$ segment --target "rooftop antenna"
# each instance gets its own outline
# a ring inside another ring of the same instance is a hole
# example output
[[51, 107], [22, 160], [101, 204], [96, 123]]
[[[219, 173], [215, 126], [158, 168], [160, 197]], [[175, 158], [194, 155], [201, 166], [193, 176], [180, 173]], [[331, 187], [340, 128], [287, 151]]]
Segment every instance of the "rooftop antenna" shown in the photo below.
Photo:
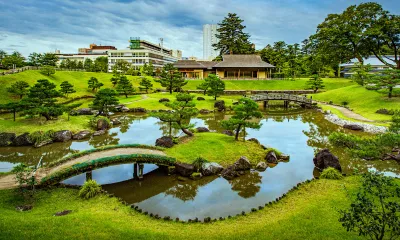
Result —
[[161, 45], [161, 55], [163, 52], [163, 38], [159, 38]]

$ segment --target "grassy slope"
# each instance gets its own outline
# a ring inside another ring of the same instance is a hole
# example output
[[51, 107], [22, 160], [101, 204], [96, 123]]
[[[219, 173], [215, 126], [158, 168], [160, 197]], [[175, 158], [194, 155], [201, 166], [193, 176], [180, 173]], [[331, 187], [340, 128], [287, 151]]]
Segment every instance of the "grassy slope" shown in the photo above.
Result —
[[355, 112], [367, 118], [372, 120], [383, 121], [391, 120], [391, 116], [380, 114], [375, 113], [378, 109], [382, 108], [393, 109], [400, 109], [400, 98], [396, 97], [397, 98], [388, 99], [386, 95], [375, 91], [366, 90], [363, 86], [356, 85], [345, 87], [314, 95], [313, 98], [316, 100], [328, 102], [331, 101], [336, 104], [342, 104], [343, 101], [347, 101], [351, 109]]
[[189, 163], [193, 162], [196, 158], [201, 156], [211, 162], [216, 162], [226, 166], [226, 165], [231, 164], [237, 160], [241, 156], [246, 156], [255, 165], [265, 157], [265, 152], [259, 145], [253, 142], [245, 141], [247, 142], [239, 141], [235, 141], [233, 137], [216, 133], [196, 133], [194, 137], [165, 151], [168, 155], [176, 158], [180, 161]]
[[[56, 189], [39, 192], [33, 210], [28, 212], [18, 212], [13, 208], [21, 203], [16, 201], [12, 191], [0, 191], [0, 219], [1, 239], [50, 239], [57, 238], [80, 239], [217, 239], [339, 239], [359, 239], [355, 233], [348, 233], [337, 220], [339, 216], [336, 209], [341, 209], [347, 207], [349, 203], [342, 188], [343, 183], [351, 191], [357, 187], [359, 181], [354, 177], [348, 177], [343, 180], [319, 180], [302, 186], [297, 190], [288, 194], [288, 197], [275, 204], [257, 212], [223, 221], [207, 224], [186, 224], [156, 220], [142, 214], [132, 211], [129, 207], [121, 205], [115, 198], [100, 196], [90, 200], [82, 200], [78, 198], [78, 191], [70, 189]], [[70, 215], [54, 218], [53, 213], [67, 209], [74, 211]]]

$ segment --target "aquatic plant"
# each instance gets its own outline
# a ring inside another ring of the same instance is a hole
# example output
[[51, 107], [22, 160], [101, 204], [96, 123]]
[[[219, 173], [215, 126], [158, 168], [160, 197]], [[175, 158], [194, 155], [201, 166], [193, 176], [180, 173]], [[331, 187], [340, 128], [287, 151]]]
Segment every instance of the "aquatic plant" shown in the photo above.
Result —
[[81, 198], [88, 199], [92, 198], [99, 194], [101, 191], [101, 187], [96, 181], [92, 180], [89, 180], [84, 183], [79, 192], [79, 195]]

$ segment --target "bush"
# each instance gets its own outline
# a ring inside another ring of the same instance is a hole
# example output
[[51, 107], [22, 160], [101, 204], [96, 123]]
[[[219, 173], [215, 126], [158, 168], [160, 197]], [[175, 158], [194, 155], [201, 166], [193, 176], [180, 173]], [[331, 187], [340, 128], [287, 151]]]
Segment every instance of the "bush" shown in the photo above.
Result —
[[329, 168], [324, 169], [320, 176], [321, 179], [326, 179], [339, 180], [343, 178], [343, 175], [336, 169], [331, 167], [327, 167]]
[[197, 172], [199, 172], [201, 170], [202, 166], [204, 163], [208, 163], [209, 161], [201, 157], [197, 157], [192, 163], [192, 164]]
[[88, 180], [90, 181], [86, 181], [79, 191], [79, 195], [81, 198], [88, 199], [92, 198], [99, 194], [101, 191], [101, 187], [97, 182], [93, 180]]
[[33, 133], [29, 135], [29, 139], [35, 144], [43, 142], [48, 140], [52, 140], [54, 136], [54, 131], [52, 130], [50, 130], [46, 132], [40, 131], [33, 132]]
[[97, 116], [99, 117], [94, 117], [90, 119], [90, 126], [95, 129], [97, 129], [97, 124], [98, 120], [103, 119], [107, 121], [109, 127], [110, 125], [110, 119], [106, 118], [108, 117], [101, 116]]

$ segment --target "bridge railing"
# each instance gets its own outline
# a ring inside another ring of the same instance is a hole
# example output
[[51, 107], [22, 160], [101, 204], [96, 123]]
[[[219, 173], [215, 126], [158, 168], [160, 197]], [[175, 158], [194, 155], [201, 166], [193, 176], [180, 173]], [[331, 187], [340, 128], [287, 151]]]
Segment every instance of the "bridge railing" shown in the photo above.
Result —
[[299, 102], [308, 104], [312, 104], [312, 99], [310, 98], [304, 97], [306, 96], [288, 94], [284, 93], [269, 93], [267, 94], [261, 94], [251, 95], [249, 98], [255, 101], [261, 101], [278, 100], [282, 100]]

